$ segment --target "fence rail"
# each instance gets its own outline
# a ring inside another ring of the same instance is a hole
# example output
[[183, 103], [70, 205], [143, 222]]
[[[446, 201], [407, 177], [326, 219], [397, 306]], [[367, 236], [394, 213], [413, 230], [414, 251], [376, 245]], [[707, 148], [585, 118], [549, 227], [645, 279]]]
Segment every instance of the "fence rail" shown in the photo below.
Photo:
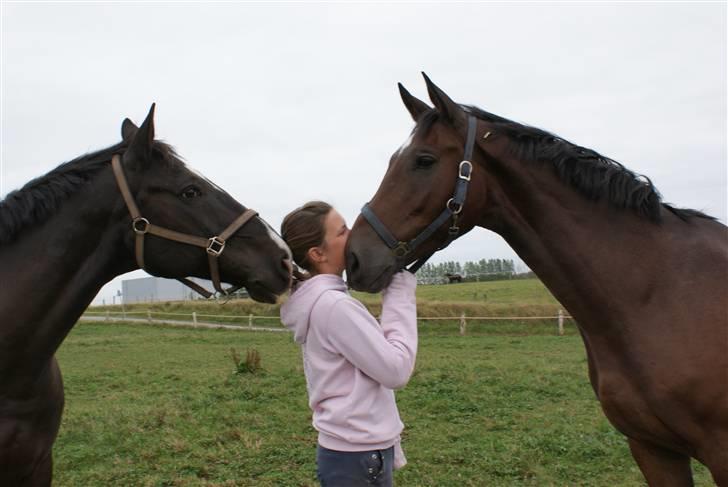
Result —
[[[165, 312], [147, 310], [145, 311], [86, 311], [82, 316], [82, 320], [91, 320], [139, 322], [210, 328], [221, 328], [260, 331], [289, 331], [282, 326], [272, 327], [253, 326], [255, 320], [279, 320], [280, 316], [250, 315], [219, 315], [191, 313]], [[570, 316], [565, 314], [559, 309], [557, 315], [553, 316], [467, 316], [463, 313], [458, 316], [418, 317], [418, 321], [454, 321], [459, 322], [461, 336], [467, 334], [467, 322], [478, 321], [533, 321], [556, 320], [557, 334], [564, 335], [564, 321], [574, 319]], [[153, 316], [185, 317], [189, 319], [166, 319], [154, 318]], [[225, 321], [207, 321], [203, 319], [224, 319]], [[230, 321], [248, 324], [231, 324]]]

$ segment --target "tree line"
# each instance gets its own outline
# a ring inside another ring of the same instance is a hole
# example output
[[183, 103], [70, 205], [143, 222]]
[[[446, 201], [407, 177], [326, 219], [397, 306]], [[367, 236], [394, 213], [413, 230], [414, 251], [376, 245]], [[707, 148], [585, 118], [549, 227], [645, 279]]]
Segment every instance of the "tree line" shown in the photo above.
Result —
[[482, 259], [478, 261], [467, 261], [464, 263], [453, 261], [449, 261], [436, 264], [427, 263], [417, 272], [418, 280], [422, 283], [432, 283], [447, 282], [447, 274], [451, 275], [456, 274], [462, 277], [462, 281], [474, 281], [497, 280], [507, 278], [512, 278], [516, 273], [514, 260], [509, 259]]

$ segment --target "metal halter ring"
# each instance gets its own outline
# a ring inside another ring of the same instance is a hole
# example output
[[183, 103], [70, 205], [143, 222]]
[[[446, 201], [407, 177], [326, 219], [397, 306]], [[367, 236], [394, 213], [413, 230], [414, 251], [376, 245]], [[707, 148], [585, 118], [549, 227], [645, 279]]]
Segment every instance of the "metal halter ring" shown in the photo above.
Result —
[[211, 237], [208, 241], [208, 246], [206, 249], [207, 253], [217, 257], [222, 253], [225, 247], [225, 241], [221, 239], [217, 236]]
[[407, 255], [410, 251], [410, 250], [409, 246], [407, 242], [401, 242], [400, 240], [396, 246], [392, 248], [392, 252], [396, 258], [401, 258]]
[[[463, 208], [463, 204], [454, 202], [453, 198], [450, 198], [446, 204], [446, 206], [454, 215], [458, 215], [462, 210]], [[452, 208], [452, 204], [458, 205], [456, 209]]]
[[[464, 160], [460, 163], [459, 168], [459, 172], [458, 177], [466, 181], [470, 181], [471, 180], [472, 168], [472, 164], [469, 160]], [[466, 164], [468, 166], [468, 170], [467, 174], [463, 174], [463, 168]]]
[[[132, 222], [132, 226], [133, 230], [136, 234], [141, 234], [139, 235], [146, 234], [149, 230], [150, 222], [146, 218], [140, 217], [136, 217]], [[139, 228], [138, 225], [139, 223], [143, 224], [143, 227]]]

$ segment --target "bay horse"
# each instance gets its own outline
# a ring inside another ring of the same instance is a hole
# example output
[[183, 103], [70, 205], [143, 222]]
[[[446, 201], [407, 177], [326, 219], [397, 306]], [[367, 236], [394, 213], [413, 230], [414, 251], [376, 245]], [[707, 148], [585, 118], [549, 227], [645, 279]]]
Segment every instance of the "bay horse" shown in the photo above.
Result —
[[245, 208], [224, 191], [186, 166], [169, 145], [154, 140], [153, 106], [139, 128], [127, 118], [122, 125], [122, 141], [114, 146], [79, 157], [26, 184], [0, 202], [0, 330], [0, 486], [49, 486], [52, 478], [52, 447], [59, 429], [65, 398], [60, 370], [54, 353], [102, 286], [116, 276], [142, 267], [153, 275], [171, 278], [190, 276], [212, 278], [246, 288], [255, 300], [272, 302], [289, 287], [291, 273], [290, 250], [255, 212]]
[[412, 262], [416, 268], [432, 253], [477, 225], [501, 235], [575, 318], [586, 349], [589, 379], [606, 417], [627, 439], [631, 451], [649, 486], [692, 486], [691, 456], [707, 466], [717, 484], [728, 487], [728, 229], [714, 219], [694, 210], [679, 209], [664, 203], [648, 178], [638, 176], [617, 162], [544, 131], [502, 118], [480, 109], [456, 103], [424, 75], [433, 108], [399, 85], [402, 99], [416, 124], [407, 142], [394, 153], [379, 188], [355, 222], [347, 246], [347, 275], [352, 288], [375, 293], [387, 285], [394, 273]]

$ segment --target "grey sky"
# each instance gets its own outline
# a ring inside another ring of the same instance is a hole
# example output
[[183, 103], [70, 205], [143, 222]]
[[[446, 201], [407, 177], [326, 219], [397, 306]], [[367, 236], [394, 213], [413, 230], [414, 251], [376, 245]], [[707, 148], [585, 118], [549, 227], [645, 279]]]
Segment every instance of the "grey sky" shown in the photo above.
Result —
[[[551, 131], [575, 143], [591, 148], [651, 178], [667, 202], [704, 211], [727, 221], [726, 130], [726, 3], [506, 4], [499, 3], [353, 4], [312, 3], [240, 4], [2, 3], [2, 127], [0, 197], [71, 158], [119, 142], [121, 121], [127, 116], [140, 123], [152, 102], [157, 102], [157, 135], [172, 144], [191, 165], [278, 227], [285, 213], [311, 198], [333, 202], [350, 223], [378, 186], [391, 153], [406, 139], [413, 125], [399, 98], [395, 83], [401, 81], [415, 95], [427, 99], [420, 71], [426, 73], [456, 101], [475, 105], [502, 116]], [[478, 228], [434, 257], [433, 261], [516, 257], [499, 236]], [[99, 295], [108, 299], [119, 286], [118, 278]], [[143, 276], [140, 270], [124, 278]]]

